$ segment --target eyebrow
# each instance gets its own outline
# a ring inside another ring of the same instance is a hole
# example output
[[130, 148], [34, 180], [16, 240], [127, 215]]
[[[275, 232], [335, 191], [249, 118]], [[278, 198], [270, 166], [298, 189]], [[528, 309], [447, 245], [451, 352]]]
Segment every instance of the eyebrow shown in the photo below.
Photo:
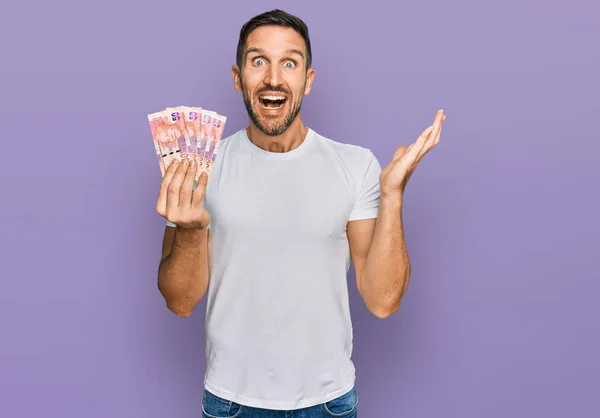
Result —
[[[247, 56], [252, 53], [264, 54], [264, 49], [254, 47], [252, 48], [247, 49], [245, 55]], [[305, 57], [303, 51], [296, 49], [292, 48], [285, 51], [288, 54], [293, 54], [298, 55], [304, 59]]]

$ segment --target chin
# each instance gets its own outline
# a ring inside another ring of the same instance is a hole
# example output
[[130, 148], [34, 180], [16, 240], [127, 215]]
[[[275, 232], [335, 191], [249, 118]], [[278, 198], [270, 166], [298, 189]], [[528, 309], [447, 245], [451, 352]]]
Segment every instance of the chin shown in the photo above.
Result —
[[287, 125], [280, 123], [276, 125], [268, 124], [260, 123], [262, 124], [256, 124], [257, 128], [263, 133], [268, 136], [275, 137], [283, 134], [289, 127], [289, 125]]
[[[250, 116], [254, 124], [263, 134], [274, 137], [283, 134], [291, 126], [295, 119], [292, 114], [280, 115], [270, 117], [261, 115], [254, 110]], [[257, 112], [261, 112], [259, 108]]]
[[301, 103], [295, 106], [292, 98], [286, 99], [284, 104], [279, 108], [274, 110], [274, 113], [270, 115], [265, 110], [261, 101], [256, 98], [250, 100], [244, 97], [244, 103], [250, 118], [259, 131], [268, 136], [275, 137], [283, 134], [294, 123], [300, 112]]

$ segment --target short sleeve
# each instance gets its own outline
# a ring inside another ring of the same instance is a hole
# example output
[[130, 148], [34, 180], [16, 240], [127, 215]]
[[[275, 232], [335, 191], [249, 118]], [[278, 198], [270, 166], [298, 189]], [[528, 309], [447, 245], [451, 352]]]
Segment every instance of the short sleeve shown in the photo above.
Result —
[[[169, 227], [173, 227], [173, 228], [177, 227], [177, 225], [167, 220], [166, 223], [167, 226]], [[210, 223], [208, 224], [206, 229], [210, 229], [211, 225]]]
[[358, 181], [357, 184], [356, 198], [354, 206], [351, 212], [349, 220], [351, 221], [355, 220], [377, 218], [380, 199], [380, 186], [379, 179], [382, 169], [380, 164], [374, 154], [369, 150], [366, 157], [366, 162], [362, 165], [361, 170], [357, 176]]

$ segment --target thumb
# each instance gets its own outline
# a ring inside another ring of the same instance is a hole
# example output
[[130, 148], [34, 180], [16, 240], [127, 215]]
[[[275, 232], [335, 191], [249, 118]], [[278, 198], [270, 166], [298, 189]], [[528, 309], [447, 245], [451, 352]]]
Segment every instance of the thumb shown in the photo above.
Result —
[[392, 160], [396, 160], [406, 153], [408, 146], [405, 145], [398, 147], [397, 150], [396, 150]]

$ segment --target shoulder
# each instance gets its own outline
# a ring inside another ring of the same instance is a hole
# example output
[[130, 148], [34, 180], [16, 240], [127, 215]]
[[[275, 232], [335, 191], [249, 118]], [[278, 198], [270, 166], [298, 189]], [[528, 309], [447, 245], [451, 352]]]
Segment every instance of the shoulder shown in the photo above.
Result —
[[379, 161], [370, 148], [343, 142], [331, 139], [313, 131], [315, 136], [315, 140], [324, 151], [341, 164], [348, 170], [354, 174], [361, 175], [371, 167], [380, 168]]
[[242, 137], [244, 130], [242, 129], [222, 139], [221, 140], [219, 146], [221, 155], [227, 151], [235, 150], [234, 151], [240, 147]]

